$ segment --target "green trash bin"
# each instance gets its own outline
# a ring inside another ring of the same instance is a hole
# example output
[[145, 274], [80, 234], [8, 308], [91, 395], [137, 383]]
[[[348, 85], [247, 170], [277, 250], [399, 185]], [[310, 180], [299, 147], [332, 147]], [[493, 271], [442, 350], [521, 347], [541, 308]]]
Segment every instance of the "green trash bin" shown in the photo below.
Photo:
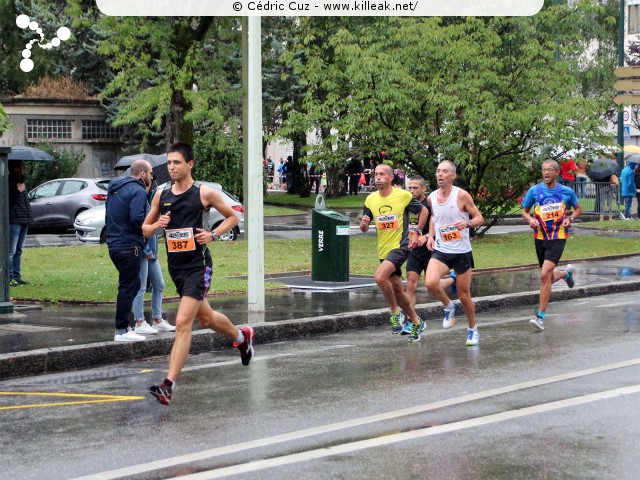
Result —
[[331, 210], [317, 208], [312, 210], [312, 260], [311, 277], [313, 281], [338, 282], [349, 282], [349, 217]]

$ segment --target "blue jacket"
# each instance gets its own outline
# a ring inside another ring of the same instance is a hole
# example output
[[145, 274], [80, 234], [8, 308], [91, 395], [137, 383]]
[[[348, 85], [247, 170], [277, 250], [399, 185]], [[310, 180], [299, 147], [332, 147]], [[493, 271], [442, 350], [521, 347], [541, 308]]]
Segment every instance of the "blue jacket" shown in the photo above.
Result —
[[630, 161], [623, 169], [621, 173], [621, 195], [624, 197], [635, 197], [637, 192], [636, 193], [636, 188], [634, 176], [634, 170], [637, 164]]
[[107, 244], [110, 249], [122, 249], [136, 246], [142, 249], [145, 243], [141, 228], [146, 216], [147, 208], [147, 194], [143, 181], [129, 176], [114, 178], [109, 184], [106, 205], [105, 223], [107, 230]]

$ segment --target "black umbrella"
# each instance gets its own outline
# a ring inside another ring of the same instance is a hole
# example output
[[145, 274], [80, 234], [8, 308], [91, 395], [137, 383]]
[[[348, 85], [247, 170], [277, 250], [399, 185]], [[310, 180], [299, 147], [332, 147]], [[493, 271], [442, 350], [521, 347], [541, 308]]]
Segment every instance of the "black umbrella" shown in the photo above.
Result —
[[53, 161], [54, 157], [48, 153], [40, 149], [31, 147], [23, 146], [13, 146], [8, 156], [8, 160], [23, 161]]
[[170, 181], [170, 177], [166, 166], [167, 154], [156, 155], [144, 153], [143, 154], [131, 155], [123, 157], [119, 160], [114, 167], [115, 170], [125, 170], [124, 175], [130, 175], [130, 166], [135, 160], [142, 159], [146, 160], [151, 164], [154, 174], [156, 183], [161, 184]]
[[603, 180], [608, 177], [612, 175], [617, 174], [618, 170], [618, 164], [616, 160], [604, 158], [599, 158], [591, 163], [587, 169], [587, 173], [588, 177], [595, 181]]
[[139, 159], [143, 159], [149, 162], [153, 168], [159, 165], [166, 164], [167, 159], [167, 155], [166, 153], [158, 155], [145, 153], [141, 153], [139, 154], [130, 155], [120, 158], [113, 168], [116, 170], [127, 170], [131, 166], [134, 161]]

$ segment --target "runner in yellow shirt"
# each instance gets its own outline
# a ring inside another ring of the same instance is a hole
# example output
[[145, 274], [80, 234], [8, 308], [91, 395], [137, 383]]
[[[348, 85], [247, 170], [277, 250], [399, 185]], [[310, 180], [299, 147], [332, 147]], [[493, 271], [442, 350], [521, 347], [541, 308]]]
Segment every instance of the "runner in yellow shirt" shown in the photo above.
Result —
[[[360, 228], [363, 233], [368, 232], [371, 221], [375, 222], [378, 240], [378, 256], [380, 264], [375, 273], [375, 279], [386, 300], [391, 312], [390, 320], [393, 335], [401, 334], [403, 328], [400, 319], [399, 305], [413, 325], [408, 339], [409, 343], [420, 341], [420, 334], [425, 328], [425, 322], [419, 318], [404, 291], [401, 267], [407, 259], [410, 249], [426, 244], [426, 237], [419, 234], [427, 222], [428, 210], [407, 191], [393, 187], [391, 183], [395, 174], [389, 165], [380, 164], [374, 169], [375, 183], [378, 190], [366, 198]], [[410, 211], [419, 214], [417, 230], [410, 235], [408, 217]]]

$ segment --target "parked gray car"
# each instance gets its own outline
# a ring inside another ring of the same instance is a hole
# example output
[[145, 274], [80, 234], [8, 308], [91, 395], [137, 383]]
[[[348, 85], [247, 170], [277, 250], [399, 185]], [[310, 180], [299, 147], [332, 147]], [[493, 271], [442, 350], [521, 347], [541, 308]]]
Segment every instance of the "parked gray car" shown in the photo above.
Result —
[[38, 229], [65, 229], [73, 227], [74, 221], [79, 214], [96, 206], [103, 205], [107, 197], [107, 189], [110, 178], [63, 178], [49, 181], [38, 186], [29, 193], [30, 201], [34, 219], [32, 226]]
[[[101, 205], [84, 212], [77, 217], [74, 226], [77, 239], [84, 242], [93, 242], [106, 243], [105, 214], [105, 206]], [[230, 193], [225, 191], [220, 184], [211, 182], [196, 182], [218, 190], [221, 195], [227, 204], [231, 206], [238, 218], [238, 225], [233, 229], [220, 236], [220, 240], [231, 241], [236, 241], [239, 235], [244, 233], [244, 209], [242, 204]], [[209, 212], [208, 218], [205, 218], [205, 228], [213, 229], [223, 221], [224, 217], [217, 210], [212, 208]], [[163, 188], [164, 184], [157, 188]]]

